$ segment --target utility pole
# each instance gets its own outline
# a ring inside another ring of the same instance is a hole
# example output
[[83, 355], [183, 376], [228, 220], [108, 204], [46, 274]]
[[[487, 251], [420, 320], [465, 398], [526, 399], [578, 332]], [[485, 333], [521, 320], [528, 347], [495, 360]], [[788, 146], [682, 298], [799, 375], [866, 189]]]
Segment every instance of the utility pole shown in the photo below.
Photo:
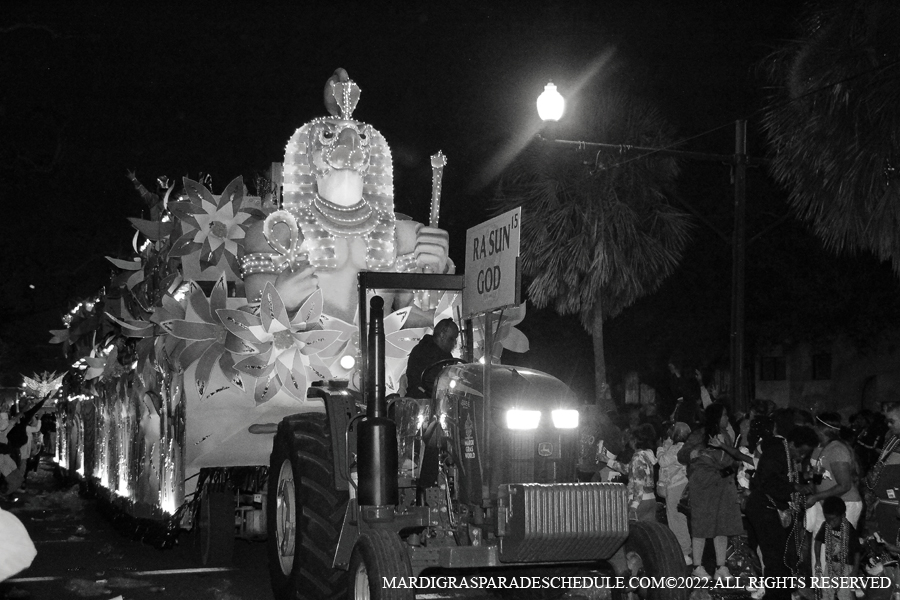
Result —
[[745, 310], [745, 272], [746, 220], [745, 216], [746, 202], [746, 172], [747, 168], [746, 139], [746, 120], [738, 120], [735, 124], [735, 151], [733, 165], [734, 197], [734, 226], [732, 240], [732, 256], [733, 262], [731, 304], [731, 352], [732, 410], [736, 410], [740, 407], [746, 409], [747, 395], [744, 366]]

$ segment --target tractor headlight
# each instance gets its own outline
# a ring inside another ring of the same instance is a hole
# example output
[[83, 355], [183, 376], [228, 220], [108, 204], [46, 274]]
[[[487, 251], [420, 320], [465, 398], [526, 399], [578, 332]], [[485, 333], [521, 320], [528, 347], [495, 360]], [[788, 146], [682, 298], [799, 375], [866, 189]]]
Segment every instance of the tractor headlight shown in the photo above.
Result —
[[506, 414], [506, 424], [509, 429], [537, 429], [541, 415], [540, 411], [513, 409], [509, 409]]
[[554, 427], [561, 429], [573, 429], [578, 427], [579, 423], [579, 411], [572, 409], [558, 409], [551, 412]]

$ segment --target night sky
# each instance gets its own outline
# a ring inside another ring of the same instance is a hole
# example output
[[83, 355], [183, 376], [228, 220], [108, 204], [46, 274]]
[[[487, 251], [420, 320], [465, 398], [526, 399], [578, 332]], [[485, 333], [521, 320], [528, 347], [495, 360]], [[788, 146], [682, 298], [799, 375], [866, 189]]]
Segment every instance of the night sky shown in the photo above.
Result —
[[[538, 127], [534, 101], [549, 78], [565, 93], [597, 57], [612, 51], [612, 58], [589, 85], [627, 85], [631, 92], [653, 99], [676, 128], [686, 150], [732, 153], [735, 119], [748, 118], [750, 155], [766, 153], [758, 117], [767, 93], [761, 61], [782, 41], [793, 36], [801, 4], [782, 1], [594, 1], [586, 2], [292, 3], [293, 7], [224, 3], [218, 8], [131, 7], [131, 3], [52, 4], [23, 3], [0, 16], [0, 158], [3, 217], [0, 238], [0, 373], [3, 385], [18, 385], [19, 374], [64, 367], [60, 350], [46, 343], [68, 307], [106, 283], [111, 269], [103, 255], [128, 257], [134, 232], [125, 219], [148, 215], [125, 174], [132, 169], [148, 188], [160, 174], [173, 178], [211, 174], [215, 194], [238, 174], [249, 181], [283, 159], [284, 144], [298, 126], [324, 113], [321, 89], [335, 68], [344, 67], [363, 90], [355, 116], [382, 131], [393, 150], [396, 210], [427, 221], [431, 175], [428, 158], [439, 149], [447, 155], [441, 225], [451, 232], [451, 255], [460, 266], [466, 229], [487, 218], [494, 174], [486, 165]], [[678, 352], [709, 365], [726, 359], [731, 250], [716, 234], [699, 224], [684, 264], [658, 294], [641, 302], [608, 325], [607, 354], [614, 376], [629, 367], [652, 372], [668, 353]], [[771, 230], [748, 253], [748, 330], [774, 326], [798, 290], [791, 289], [797, 271], [819, 270], [825, 285], [843, 270], [873, 277], [865, 283], [892, 293], [897, 285], [889, 270], [866, 257], [832, 258], [792, 219]], [[534, 348], [526, 359], [590, 392], [590, 343], [575, 321], [532, 310], [523, 326]], [[729, 236], [732, 194], [728, 166], [684, 164], [678, 192]], [[759, 169], [748, 178], [748, 232], [760, 232], [787, 213], [784, 195]], [[559, 136], [573, 139], [590, 138], [574, 121], [560, 124]]]

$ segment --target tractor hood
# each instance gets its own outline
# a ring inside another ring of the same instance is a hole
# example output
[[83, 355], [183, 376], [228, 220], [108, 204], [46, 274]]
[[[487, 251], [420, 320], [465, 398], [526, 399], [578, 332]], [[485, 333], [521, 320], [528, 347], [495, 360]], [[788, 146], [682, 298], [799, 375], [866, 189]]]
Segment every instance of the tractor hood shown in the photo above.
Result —
[[[537, 410], [559, 408], [578, 408], [578, 400], [568, 386], [553, 376], [533, 369], [503, 365], [492, 365], [491, 370], [490, 386], [491, 404], [494, 411], [513, 408]], [[443, 370], [438, 379], [435, 388], [437, 395], [446, 394], [483, 397], [484, 381], [484, 364], [462, 364], [448, 367]]]

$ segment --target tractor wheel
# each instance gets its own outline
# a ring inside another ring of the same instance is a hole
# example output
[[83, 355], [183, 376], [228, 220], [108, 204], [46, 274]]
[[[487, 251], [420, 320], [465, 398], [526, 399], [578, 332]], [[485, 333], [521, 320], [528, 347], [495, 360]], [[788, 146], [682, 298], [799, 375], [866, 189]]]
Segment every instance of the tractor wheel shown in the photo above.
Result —
[[326, 415], [321, 413], [305, 413], [286, 418], [280, 423], [274, 439], [268, 478], [267, 538], [270, 578], [275, 600], [300, 600], [316, 598], [341, 598], [345, 595], [348, 577], [346, 572], [332, 567], [332, 561], [338, 542], [350, 492], [335, 490], [334, 464], [330, 430]]
[[[625, 574], [629, 576], [668, 577], [677, 577], [686, 575], [686, 567], [679, 543], [669, 528], [657, 522], [638, 522], [630, 522], [629, 536], [624, 545], [625, 560], [628, 570]], [[652, 588], [635, 590], [638, 596], [652, 600], [684, 600], [690, 590], [683, 588], [675, 589]]]
[[223, 566], [231, 564], [235, 537], [235, 500], [234, 493], [230, 486], [217, 484], [205, 484], [201, 494], [199, 516], [197, 524], [197, 543], [199, 547], [200, 562], [206, 566]]
[[414, 600], [415, 590], [407, 588], [387, 588], [383, 586], [383, 577], [400, 579], [409, 577], [412, 573], [407, 551], [404, 543], [395, 532], [384, 530], [371, 530], [361, 535], [355, 546], [351, 557], [349, 570], [351, 578], [348, 600]]

